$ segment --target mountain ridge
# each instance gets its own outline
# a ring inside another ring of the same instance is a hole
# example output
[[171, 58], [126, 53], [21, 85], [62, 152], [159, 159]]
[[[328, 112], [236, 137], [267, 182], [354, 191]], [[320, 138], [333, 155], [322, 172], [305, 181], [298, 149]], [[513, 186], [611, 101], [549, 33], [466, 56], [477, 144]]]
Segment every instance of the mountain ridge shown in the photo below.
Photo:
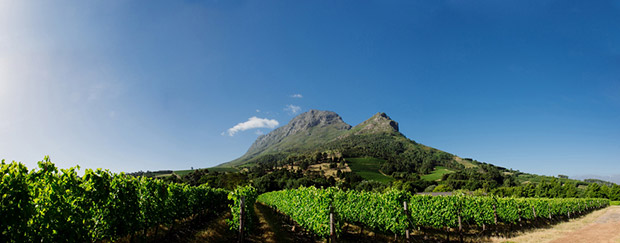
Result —
[[[383, 112], [379, 112], [354, 127], [344, 122], [339, 115], [331, 111], [310, 110], [295, 117], [287, 124], [257, 138], [244, 155], [234, 160], [218, 165], [218, 167], [226, 167], [249, 166], [260, 163], [269, 163], [287, 160], [287, 157], [301, 155], [308, 157], [313, 153], [320, 153], [331, 151], [347, 157], [376, 157], [388, 161], [390, 165], [385, 165], [386, 171], [401, 171], [406, 170], [411, 171], [422, 168], [424, 173], [430, 171], [437, 165], [462, 168], [456, 159], [458, 157], [418, 143], [409, 139], [399, 131], [399, 124]], [[409, 165], [399, 165], [400, 161], [408, 161]]]

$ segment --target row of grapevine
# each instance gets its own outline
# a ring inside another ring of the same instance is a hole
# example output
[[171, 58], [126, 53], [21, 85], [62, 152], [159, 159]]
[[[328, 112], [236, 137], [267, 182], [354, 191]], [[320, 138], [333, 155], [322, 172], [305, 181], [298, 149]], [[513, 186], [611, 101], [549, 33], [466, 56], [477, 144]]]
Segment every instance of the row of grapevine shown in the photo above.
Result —
[[[513, 224], [521, 220], [530, 220], [540, 218], [550, 218], [560, 216], [569, 216], [610, 205], [607, 199], [562, 199], [479, 197], [462, 195], [456, 196], [442, 196], [412, 195], [406, 192], [391, 190], [384, 193], [350, 191], [342, 191], [334, 188], [320, 189], [312, 187], [300, 187], [299, 189], [270, 192], [260, 195], [258, 201], [270, 206], [287, 215], [301, 226], [319, 236], [326, 237], [329, 233], [329, 207], [332, 206], [337, 218], [337, 225], [346, 222], [366, 227], [376, 231], [403, 235], [407, 229], [414, 227], [422, 227], [440, 229], [447, 227], [457, 227], [461, 224], [484, 226], [500, 223]], [[403, 209], [404, 201], [409, 205], [408, 214]], [[338, 234], [340, 227], [336, 227]]]
[[555, 199], [539, 198], [515, 198], [481, 197], [458, 195], [460, 196], [445, 196], [441, 197], [425, 195], [416, 195], [409, 198], [409, 202], [411, 214], [410, 215], [412, 226], [418, 226], [434, 228], [451, 227], [459, 227], [459, 216], [461, 224], [476, 225], [480, 226], [487, 225], [493, 225], [498, 223], [515, 224], [522, 220], [547, 219], [558, 217], [568, 217], [595, 209], [608, 206], [610, 202], [606, 199], [572, 198]]
[[58, 170], [47, 156], [44, 161], [39, 162], [39, 169], [30, 171], [22, 163], [1, 163], [0, 172], [1, 178], [0, 191], [1, 198], [0, 205], [0, 242], [91, 242], [103, 239], [114, 240], [158, 225], [171, 223], [175, 220], [208, 211], [221, 211], [226, 209], [228, 191], [202, 186], [193, 187], [186, 184], [166, 183], [161, 180], [142, 177], [136, 178], [122, 174], [114, 174], [102, 169], [93, 170], [87, 169], [83, 176], [78, 176], [75, 168]]
[[[320, 236], [328, 236], [330, 231], [329, 226], [329, 217], [330, 203], [333, 199], [333, 195], [337, 189], [333, 188], [323, 189], [317, 189], [313, 187], [300, 187], [299, 189], [293, 190], [286, 190], [270, 192], [259, 195], [257, 201], [261, 202], [274, 208], [281, 213], [288, 216], [293, 220], [306, 229]], [[335, 227], [338, 229], [341, 227]]]
[[[254, 211], [254, 205], [258, 196], [257, 189], [253, 187], [248, 185], [249, 186], [238, 187], [233, 191], [228, 194], [228, 199], [234, 201], [230, 206], [232, 215], [232, 220], [226, 220], [232, 230], [238, 230], [240, 225], [240, 220], [243, 215], [244, 217], [244, 230], [247, 231], [251, 230], [256, 224], [257, 221], [255, 212]], [[241, 215], [241, 205], [242, 197], [244, 201], [243, 205], [243, 209], [244, 213]]]

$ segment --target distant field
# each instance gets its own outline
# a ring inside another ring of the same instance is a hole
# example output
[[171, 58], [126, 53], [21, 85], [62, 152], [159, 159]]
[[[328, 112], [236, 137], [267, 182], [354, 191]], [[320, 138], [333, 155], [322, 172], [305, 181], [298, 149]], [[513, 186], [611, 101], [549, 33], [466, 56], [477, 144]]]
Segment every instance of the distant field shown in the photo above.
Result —
[[422, 179], [428, 181], [435, 181], [441, 179], [444, 174], [453, 173], [454, 171], [448, 169], [442, 166], [437, 166], [431, 174], [429, 174], [421, 176]]
[[356, 173], [366, 180], [373, 180], [381, 182], [386, 183], [390, 182], [394, 180], [392, 177], [386, 176], [379, 172], [380, 166], [384, 161], [384, 160], [368, 157], [363, 158], [345, 158], [348, 164], [352, 171]]
[[549, 182], [555, 178], [557, 180], [562, 183], [574, 183], [578, 185], [583, 184], [581, 185], [587, 184], [582, 181], [571, 179], [567, 179], [548, 176], [537, 175], [529, 174], [519, 174], [517, 177], [517, 181], [521, 183], [522, 184], [527, 182], [534, 183], [540, 183], [544, 180], [547, 182]]
[[160, 178], [167, 177], [173, 174], [158, 174], [152, 177], [156, 178]]
[[180, 170], [178, 171], [174, 171], [174, 175], [175, 174], [182, 177], [183, 176], [188, 174], [192, 172], [193, 171], [195, 170]]
[[230, 167], [212, 167], [210, 168], [206, 168], [210, 171], [223, 172], [236, 172], [240, 171], [236, 168]]

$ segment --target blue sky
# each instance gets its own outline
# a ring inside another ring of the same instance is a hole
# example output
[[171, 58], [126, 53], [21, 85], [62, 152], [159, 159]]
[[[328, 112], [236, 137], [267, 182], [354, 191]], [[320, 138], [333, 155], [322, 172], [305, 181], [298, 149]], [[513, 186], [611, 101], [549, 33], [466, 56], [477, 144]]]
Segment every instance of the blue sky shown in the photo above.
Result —
[[25, 162], [30, 168], [47, 154], [61, 167], [79, 165], [86, 168], [102, 167], [117, 171], [128, 171], [208, 167], [240, 157], [258, 136], [286, 123], [300, 112], [315, 109], [336, 111], [349, 124], [356, 125], [377, 112], [385, 112], [400, 123], [401, 132], [415, 141], [466, 157], [528, 172], [551, 175], [620, 175], [620, 18], [620, 1], [456, 1], [48, 1], [0, 1], [0, 158]]

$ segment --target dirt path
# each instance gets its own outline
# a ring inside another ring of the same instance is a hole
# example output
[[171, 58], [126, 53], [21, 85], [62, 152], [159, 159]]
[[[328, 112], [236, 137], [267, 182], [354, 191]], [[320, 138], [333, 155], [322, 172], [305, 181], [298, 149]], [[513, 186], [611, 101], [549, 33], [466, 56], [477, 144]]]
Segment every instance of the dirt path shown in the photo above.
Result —
[[[260, 203], [255, 203], [254, 208], [258, 220], [256, 228], [252, 232], [246, 233], [245, 242], [285, 243], [290, 242], [316, 242], [303, 232], [291, 230], [293, 227], [282, 220], [276, 212], [270, 208]], [[236, 231], [230, 230], [226, 220], [232, 218], [229, 212], [206, 222], [202, 228], [194, 232], [190, 237], [181, 239], [169, 241], [170, 243], [181, 242], [213, 242], [232, 243], [238, 241], [238, 236]]]
[[294, 239], [289, 235], [287, 230], [283, 228], [283, 226], [279, 218], [275, 215], [273, 211], [266, 206], [259, 203], [256, 203], [254, 207], [257, 216], [259, 220], [258, 225], [257, 234], [252, 236], [251, 235], [251, 240], [257, 242], [275, 243], [276, 242], [294, 242]]
[[255, 242], [278, 242], [276, 243], [285, 242], [317, 242], [310, 237], [306, 233], [299, 230], [300, 229], [294, 230], [294, 227], [283, 220], [277, 212], [267, 206], [257, 202], [255, 205], [255, 211], [258, 218], [258, 228], [253, 235], [249, 237], [248, 241]]
[[605, 209], [593, 212], [581, 218], [575, 219], [568, 222], [562, 223], [547, 229], [542, 229], [511, 238], [497, 238], [492, 240], [495, 242], [550, 242], [555, 243], [578, 242], [615, 242], [620, 243], [620, 206], [611, 206]]
[[228, 224], [226, 223], [226, 219], [231, 217], [229, 212], [214, 219], [205, 225], [205, 226], [202, 230], [198, 230], [192, 237], [182, 239], [178, 242], [188, 242], [192, 243], [205, 242], [216, 242], [229, 243], [236, 242], [236, 238], [234, 234], [231, 234], [231, 231], [228, 230]]

